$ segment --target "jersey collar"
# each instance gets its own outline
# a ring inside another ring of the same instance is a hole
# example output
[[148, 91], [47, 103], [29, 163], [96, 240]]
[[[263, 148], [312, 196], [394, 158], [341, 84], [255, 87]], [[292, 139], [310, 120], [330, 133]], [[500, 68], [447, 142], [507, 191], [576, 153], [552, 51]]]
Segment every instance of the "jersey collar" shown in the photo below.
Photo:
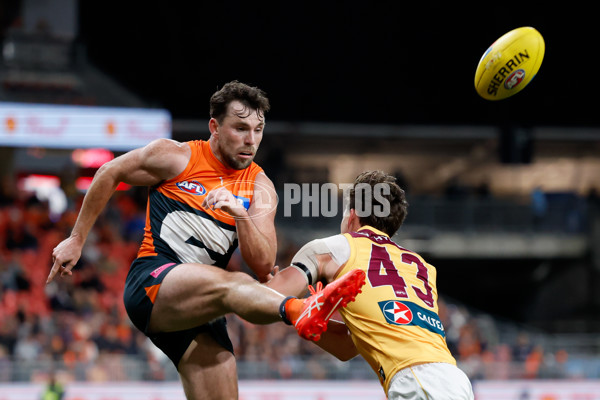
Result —
[[371, 233], [375, 235], [380, 236], [382, 235], [388, 237], [389, 239], [389, 235], [371, 226], [367, 225], [365, 225], [358, 229], [357, 232], [365, 231], [364, 233], [370, 232]]

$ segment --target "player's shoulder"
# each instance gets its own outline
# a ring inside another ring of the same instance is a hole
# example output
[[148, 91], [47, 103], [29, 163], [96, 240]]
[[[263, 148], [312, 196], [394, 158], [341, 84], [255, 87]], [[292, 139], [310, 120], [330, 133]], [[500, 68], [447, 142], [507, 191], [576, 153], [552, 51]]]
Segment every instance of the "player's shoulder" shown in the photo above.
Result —
[[189, 154], [190, 148], [188, 142], [180, 142], [172, 139], [164, 138], [160, 138], [152, 141], [145, 146], [145, 150], [147, 153], [158, 154], [168, 154], [172, 153], [179, 154]]
[[191, 156], [191, 150], [186, 142], [179, 142], [171, 139], [161, 138], [153, 141], [148, 144], [142, 149], [141, 158], [144, 164], [153, 170], [159, 170], [164, 172], [168, 178], [175, 176], [185, 169]]
[[348, 238], [345, 234], [338, 234], [326, 237], [312, 240], [317, 247], [321, 247], [329, 249], [330, 251], [339, 250], [346, 252], [350, 250], [350, 242]]
[[261, 169], [256, 171], [255, 178], [255, 184], [264, 185], [266, 185], [266, 188], [273, 190], [274, 190], [274, 185], [272, 181], [267, 175], [262, 168], [258, 167]]

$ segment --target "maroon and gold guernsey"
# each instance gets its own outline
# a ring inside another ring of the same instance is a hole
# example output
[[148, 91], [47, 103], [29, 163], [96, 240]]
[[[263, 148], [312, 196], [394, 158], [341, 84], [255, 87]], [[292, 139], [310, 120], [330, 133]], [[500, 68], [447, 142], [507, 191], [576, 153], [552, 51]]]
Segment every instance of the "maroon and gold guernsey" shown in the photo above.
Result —
[[233, 252], [237, 246], [237, 234], [234, 218], [223, 211], [204, 208], [202, 204], [207, 194], [212, 190], [222, 186], [226, 187], [247, 210], [252, 202], [255, 178], [263, 169], [253, 162], [248, 168], [240, 170], [232, 169], [222, 164], [213, 154], [208, 141], [192, 141], [188, 143], [191, 150], [191, 157], [184, 171], [174, 178], [163, 182], [150, 189], [146, 217], [146, 223], [143, 241], [138, 252], [138, 257], [161, 255], [177, 263], [185, 262], [210, 264], [225, 268]]
[[437, 273], [435, 268], [423, 260], [421, 256], [397, 245], [385, 233], [366, 225], [356, 232], [344, 234], [350, 245], [350, 256], [336, 276], [340, 276], [354, 269], [363, 269], [367, 276], [367, 281], [357, 299], [339, 312], [352, 333], [353, 340], [360, 353], [378, 375], [382, 385], [387, 393], [391, 378], [400, 370], [411, 365], [429, 362], [443, 362], [457, 365], [446, 344], [444, 330], [438, 315], [436, 279]]

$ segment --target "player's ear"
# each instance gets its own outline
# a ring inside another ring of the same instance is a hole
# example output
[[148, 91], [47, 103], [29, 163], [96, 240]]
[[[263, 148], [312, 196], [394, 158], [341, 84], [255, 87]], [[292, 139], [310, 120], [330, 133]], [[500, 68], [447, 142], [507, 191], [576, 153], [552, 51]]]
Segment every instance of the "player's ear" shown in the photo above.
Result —
[[350, 208], [349, 212], [348, 223], [348, 227], [352, 230], [358, 229], [361, 226], [360, 223], [359, 217], [358, 217], [354, 208]]
[[209, 121], [209, 130], [212, 136], [218, 133], [219, 124], [217, 120], [215, 118], [211, 118]]

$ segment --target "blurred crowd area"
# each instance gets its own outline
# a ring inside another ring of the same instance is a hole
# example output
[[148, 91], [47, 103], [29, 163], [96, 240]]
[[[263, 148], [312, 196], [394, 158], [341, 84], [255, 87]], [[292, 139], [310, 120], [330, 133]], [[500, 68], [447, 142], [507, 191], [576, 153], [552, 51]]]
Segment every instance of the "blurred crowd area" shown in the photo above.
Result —
[[[51, 369], [64, 381], [165, 380], [178, 379], [171, 363], [145, 336], [132, 326], [124, 309], [122, 297], [126, 275], [140, 243], [145, 217], [144, 192], [116, 192], [90, 233], [81, 258], [71, 277], [56, 279], [46, 286], [46, 279], [52, 263], [51, 254], [54, 247], [71, 232], [82, 198], [81, 194], [72, 198], [67, 211], [57, 217], [51, 217], [46, 203], [23, 193], [3, 194], [0, 198], [0, 382], [44, 380]], [[527, 329], [509, 328], [510, 333], [489, 315], [475, 313], [465, 306], [453, 302], [440, 294], [440, 316], [446, 328], [449, 347], [461, 366], [474, 379], [571, 378], [600, 378], [599, 357], [585, 358], [568, 353], [568, 349], [546, 348]], [[260, 326], [250, 324], [234, 316], [228, 316], [229, 331], [239, 363], [240, 378], [307, 379], [363, 378], [375, 379], [364, 360], [358, 358], [346, 363], [339, 362], [313, 344], [299, 338], [294, 330], [283, 324]], [[280, 232], [277, 265], [286, 266], [300, 246]], [[248, 272], [238, 251], [232, 258], [228, 269]]]

